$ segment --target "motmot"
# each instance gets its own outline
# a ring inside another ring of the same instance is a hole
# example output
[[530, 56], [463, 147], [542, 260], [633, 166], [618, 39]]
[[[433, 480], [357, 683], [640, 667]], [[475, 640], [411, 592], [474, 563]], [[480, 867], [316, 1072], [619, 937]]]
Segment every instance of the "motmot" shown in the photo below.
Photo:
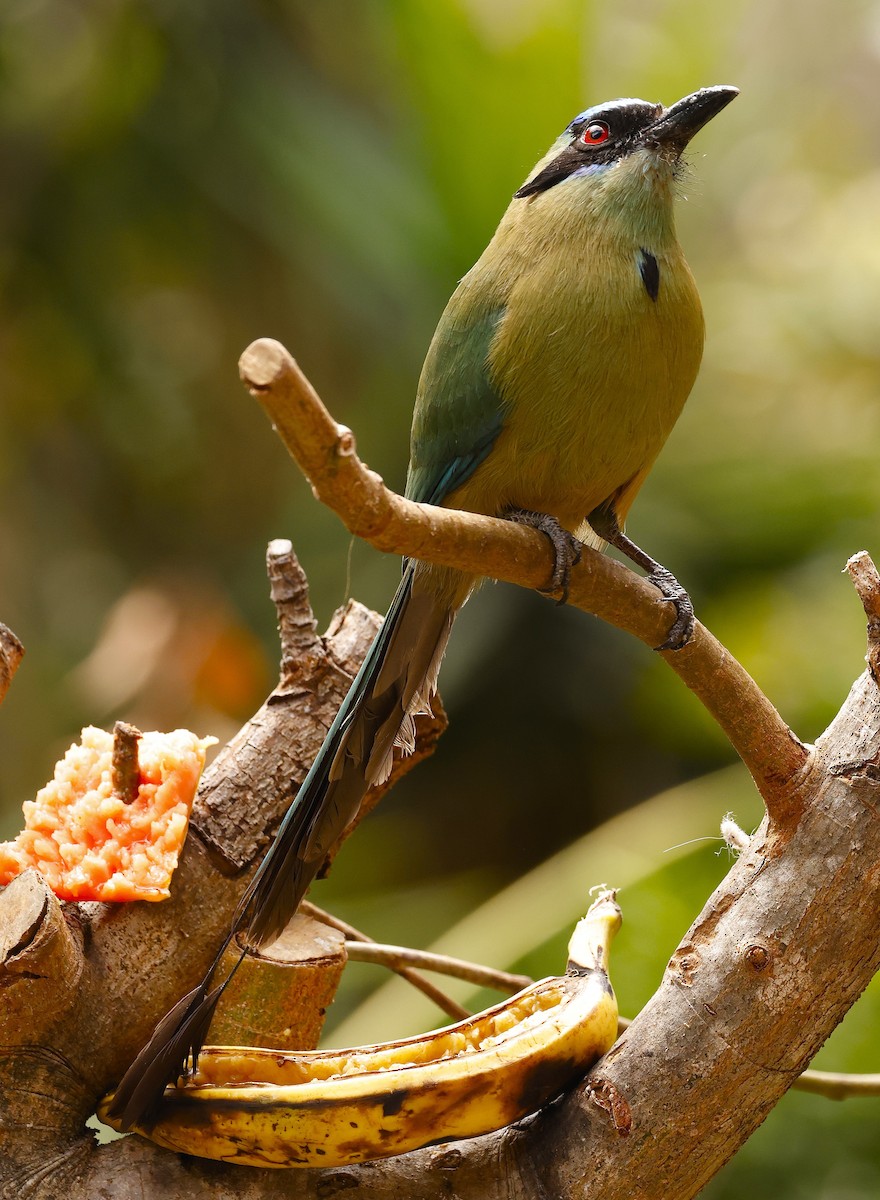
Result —
[[[623, 531], [626, 516], [685, 403], [701, 361], [704, 327], [700, 298], [675, 233], [674, 203], [684, 150], [697, 132], [738, 94], [733, 86], [697, 90], [669, 107], [636, 99], [619, 99], [590, 108], [575, 117], [518, 189], [484, 252], [453, 293], [434, 333], [417, 388], [406, 494], [411, 500], [527, 522], [547, 534], [554, 546], [555, 566], [549, 589], [563, 592], [581, 540], [616, 546], [647, 573], [676, 611], [664, 649], [677, 649], [689, 639], [694, 617], [689, 597], [670, 572], [633, 543]], [[395, 745], [412, 750], [415, 715], [429, 704], [454, 618], [479, 580], [461, 571], [408, 560], [389, 610], [293, 803], [238, 905], [228, 937], [203, 981], [164, 1017], [118, 1087], [112, 1108], [125, 1127], [148, 1120], [166, 1085], [195, 1064], [217, 1002], [230, 977], [213, 984], [221, 954], [239, 932], [250, 949], [274, 940], [292, 917], [328, 851], [356, 815], [368, 789], [387, 778]]]

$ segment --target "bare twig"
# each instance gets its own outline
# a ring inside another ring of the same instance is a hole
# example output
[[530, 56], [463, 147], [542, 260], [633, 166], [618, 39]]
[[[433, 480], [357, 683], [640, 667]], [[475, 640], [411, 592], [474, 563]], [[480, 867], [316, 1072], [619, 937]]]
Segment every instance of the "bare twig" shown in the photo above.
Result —
[[[390, 967], [400, 976], [434, 1002], [440, 1009], [454, 1020], [461, 1020], [471, 1015], [469, 1011], [411, 967], [402, 965]], [[302, 901], [299, 911], [344, 933], [349, 944], [349, 957], [354, 957], [352, 951], [354, 943], [375, 944], [370, 937], [354, 927], [308, 901]]]
[[837, 1100], [880, 1096], [880, 1074], [862, 1074], [830, 1072], [813, 1070], [806, 1070], [795, 1082], [792, 1086], [797, 1089], [821, 1095], [827, 1098]]
[[[552, 571], [552, 556], [546, 538], [523, 526], [480, 515], [414, 503], [390, 491], [357, 457], [352, 433], [335, 422], [289, 353], [276, 341], [261, 338], [246, 350], [240, 361], [241, 377], [262, 405], [283, 442], [309, 480], [316, 497], [334, 510], [349, 530], [382, 551], [391, 551], [533, 588], [545, 587]], [[662, 655], [722, 727], [750, 771], [775, 823], [789, 825], [801, 814], [807, 789], [810, 755], [745, 670], [699, 622], [692, 641], [681, 650]], [[663, 642], [670, 623], [669, 607], [654, 587], [621, 564], [585, 547], [581, 563], [572, 570], [568, 602], [612, 623], [653, 647]]]
[[138, 743], [143, 734], [134, 725], [117, 720], [114, 727], [112, 759], [112, 782], [114, 794], [126, 804], [134, 802], [138, 795], [140, 780], [140, 773], [138, 753]]
[[310, 605], [307, 579], [288, 539], [275, 539], [269, 543], [267, 551], [267, 570], [270, 582], [270, 594], [277, 611], [281, 654], [281, 680], [283, 686], [288, 686], [305, 671], [323, 647], [317, 632], [317, 623]]
[[867, 653], [866, 660], [872, 676], [876, 682], [880, 682], [880, 575], [870, 555], [865, 551], [861, 551], [848, 560], [846, 568], [862, 603], [867, 619]]
[[533, 981], [530, 977], [503, 971], [449, 956], [406, 947], [371, 942], [353, 941], [348, 946], [348, 960], [384, 965], [396, 971], [403, 966], [411, 966], [454, 977], [482, 987], [492, 988], [507, 993], [513, 994], [529, 986]]

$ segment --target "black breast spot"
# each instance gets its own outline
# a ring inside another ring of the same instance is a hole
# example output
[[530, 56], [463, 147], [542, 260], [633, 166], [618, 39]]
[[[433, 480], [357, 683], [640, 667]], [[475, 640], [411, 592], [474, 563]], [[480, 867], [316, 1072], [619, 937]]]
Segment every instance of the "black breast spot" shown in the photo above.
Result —
[[660, 283], [660, 272], [657, 259], [649, 252], [642, 247], [639, 258], [639, 272], [647, 293], [652, 300], [656, 302], [659, 293]]

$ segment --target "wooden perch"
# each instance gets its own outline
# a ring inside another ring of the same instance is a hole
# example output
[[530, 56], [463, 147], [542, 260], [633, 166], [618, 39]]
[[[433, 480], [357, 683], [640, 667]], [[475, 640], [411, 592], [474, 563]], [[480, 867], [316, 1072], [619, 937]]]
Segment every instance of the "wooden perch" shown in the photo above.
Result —
[[[152, 906], [60, 906], [34, 877], [21, 877], [0, 898], [3, 1070], [0, 1196], [89, 1200], [94, 1196], [253, 1200], [272, 1197], [435, 1200], [453, 1193], [462, 1200], [656, 1200], [689, 1200], [749, 1136], [830, 1034], [880, 965], [875, 916], [880, 900], [880, 692], [871, 670], [858, 678], [840, 712], [812, 750], [802, 745], [746, 672], [701, 625], [687, 648], [663, 656], [717, 720], [746, 763], [767, 804], [768, 816], [753, 838], [738, 837], [739, 858], [675, 951], [657, 993], [583, 1084], [539, 1114], [501, 1132], [355, 1168], [275, 1172], [180, 1158], [134, 1136], [96, 1149], [81, 1126], [101, 1092], [119, 1076], [158, 1015], [200, 976], [222, 934], [244, 884], [319, 743], [376, 623], [352, 606], [331, 640], [322, 645], [302, 605], [305, 586], [286, 543], [271, 552], [284, 649], [281, 684], [264, 707], [216, 759], [206, 775], [170, 903]], [[335, 424], [281, 345], [255, 342], [242, 359], [242, 373], [322, 499], [338, 511], [350, 529], [383, 548], [534, 587], [545, 584], [552, 566], [545, 539], [521, 525], [409, 503], [391, 492], [356, 459], [352, 435]], [[653, 588], [617, 562], [587, 551], [571, 582], [569, 602], [612, 622], [652, 646], [661, 642], [671, 616]], [[880, 579], [866, 556], [850, 568], [869, 620], [869, 663], [875, 668]], [[49, 1020], [26, 1018], [35, 1002], [49, 1007]], [[355, 627], [357, 650], [344, 649]]]
[[[358, 459], [352, 432], [334, 421], [290, 354], [276, 341], [262, 338], [247, 349], [239, 362], [242, 379], [262, 405], [279, 436], [308, 479], [316, 497], [335, 511], [349, 530], [378, 548], [532, 588], [543, 588], [551, 577], [553, 560], [547, 539], [536, 531], [511, 522], [413, 502], [394, 493]], [[741, 665], [698, 621], [692, 641], [683, 650], [663, 652], [663, 657], [701, 701], [722, 728], [749, 769], [773, 820], [784, 824], [797, 818], [802, 803], [798, 781], [805, 781], [811, 756]], [[656, 588], [617, 562], [585, 546], [581, 562], [572, 569], [568, 603], [609, 622], [655, 647], [664, 641], [670, 622], [670, 608]]]

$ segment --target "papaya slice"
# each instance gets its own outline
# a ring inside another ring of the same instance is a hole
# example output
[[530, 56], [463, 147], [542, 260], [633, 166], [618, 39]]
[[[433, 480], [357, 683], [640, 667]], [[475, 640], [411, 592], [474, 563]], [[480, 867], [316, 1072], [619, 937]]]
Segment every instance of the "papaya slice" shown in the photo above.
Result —
[[36, 800], [23, 802], [25, 828], [14, 840], [0, 844], [0, 884], [5, 884], [30, 866], [39, 870], [57, 896], [65, 900], [96, 900], [100, 901], [163, 900], [169, 896], [169, 885], [187, 832], [189, 816], [208, 747], [217, 739], [199, 737], [187, 730], [143, 733], [139, 739], [137, 789], [129, 799], [115, 794], [112, 768], [113, 734], [92, 726], [83, 729], [81, 742], [73, 744], [56, 766], [53, 779], [37, 793]]

